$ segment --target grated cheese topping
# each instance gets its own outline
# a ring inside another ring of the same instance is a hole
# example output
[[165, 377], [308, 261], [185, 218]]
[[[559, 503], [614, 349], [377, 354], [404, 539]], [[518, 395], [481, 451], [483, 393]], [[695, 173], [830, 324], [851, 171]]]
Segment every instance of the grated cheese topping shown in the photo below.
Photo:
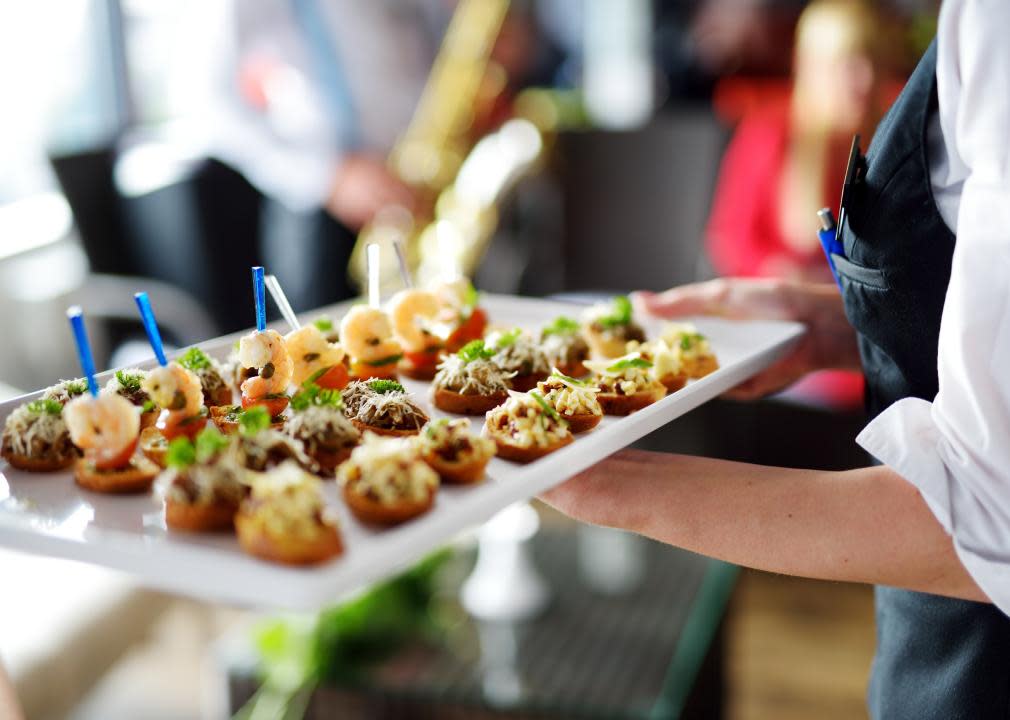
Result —
[[570, 436], [566, 421], [552, 417], [528, 393], [514, 393], [507, 402], [486, 413], [485, 428], [492, 437], [498, 437], [517, 447], [550, 447]]
[[552, 366], [574, 365], [587, 359], [590, 354], [588, 343], [580, 333], [550, 333], [541, 337], [541, 349]]
[[681, 352], [662, 338], [645, 343], [640, 343], [633, 341], [627, 344], [628, 353], [636, 352], [643, 358], [653, 363], [651, 370], [651, 375], [658, 380], [668, 376], [674, 376], [679, 375], [684, 371]]
[[[525, 334], [519, 334], [512, 342], [499, 350], [491, 359], [502, 371], [519, 375], [548, 374], [550, 370], [550, 365], [546, 356], [539, 346], [532, 338]], [[494, 333], [488, 339], [488, 347], [494, 347], [496, 343]]]
[[259, 524], [268, 535], [295, 540], [312, 540], [327, 526], [337, 527], [336, 515], [327, 510], [321, 490], [321, 482], [290, 460], [268, 472], [251, 474], [251, 497], [243, 505], [243, 513]]
[[428, 423], [417, 441], [423, 454], [434, 454], [449, 462], [467, 463], [487, 460], [496, 454], [496, 446], [492, 439], [472, 434], [470, 420], [464, 419], [449, 420], [445, 418]]
[[303, 443], [305, 447], [311, 454], [319, 449], [330, 450], [338, 450], [356, 445], [360, 438], [360, 433], [339, 408], [332, 406], [313, 405], [300, 412], [294, 413], [285, 423], [284, 432]]
[[689, 363], [704, 357], [711, 357], [713, 353], [708, 338], [701, 334], [692, 323], [666, 323], [661, 330], [660, 337], [671, 349], [678, 353], [682, 363]]
[[18, 407], [7, 417], [2, 438], [3, 447], [18, 455], [33, 457], [54, 452], [62, 454], [74, 452], [67, 426], [61, 414], [53, 414], [46, 412], [33, 412], [28, 403]]
[[286, 434], [268, 427], [252, 435], [238, 435], [234, 450], [237, 462], [250, 470], [261, 472], [278, 465], [287, 460], [292, 460], [302, 467], [311, 470], [316, 468], [315, 462], [306, 453], [302, 442]]
[[559, 375], [556, 370], [547, 380], [538, 383], [538, 389], [547, 401], [556, 411], [565, 416], [582, 415], [590, 414], [600, 416], [603, 412], [596, 396], [601, 390], [593, 385], [573, 383], [568, 379]]
[[460, 394], [485, 396], [509, 390], [508, 380], [515, 373], [506, 373], [496, 364], [490, 360], [478, 359], [467, 362], [454, 353], [448, 356], [439, 364], [437, 373], [433, 381], [434, 387], [446, 389]]
[[642, 356], [638, 353], [631, 353], [620, 358], [602, 361], [587, 361], [586, 366], [596, 374], [595, 383], [602, 393], [624, 395], [633, 395], [638, 393], [662, 391], [665, 395], [665, 387], [652, 376], [652, 366], [645, 368], [630, 366], [615, 370], [610, 370], [614, 365], [626, 360], [633, 360]]
[[341, 466], [338, 472], [339, 481], [347, 488], [382, 504], [395, 504], [402, 501], [423, 502], [439, 487], [439, 476], [421, 459], [418, 445], [413, 439], [380, 437], [372, 433], [366, 433], [362, 443], [352, 453], [350, 459]]
[[178, 503], [190, 505], [209, 504], [216, 502], [228, 502], [237, 506], [246, 496], [248, 487], [244, 481], [247, 472], [237, 461], [234, 453], [225, 451], [217, 454], [208, 462], [194, 464], [184, 469], [170, 468], [160, 474], [156, 482], [157, 492], [163, 497]]
[[351, 419], [376, 427], [395, 429], [419, 429], [427, 423], [429, 418], [425, 413], [413, 400], [407, 392], [395, 390], [383, 393], [377, 392], [370, 387], [367, 381], [353, 381], [342, 391], [345, 407], [344, 413]]

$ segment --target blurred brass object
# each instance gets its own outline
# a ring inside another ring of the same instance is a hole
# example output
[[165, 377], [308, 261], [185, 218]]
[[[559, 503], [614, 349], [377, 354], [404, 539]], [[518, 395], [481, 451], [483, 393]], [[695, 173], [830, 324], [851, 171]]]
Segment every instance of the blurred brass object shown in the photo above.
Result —
[[[417, 275], [419, 268], [448, 267], [467, 273], [481, 256], [473, 246], [495, 226], [496, 209], [473, 201], [474, 192], [452, 190], [475, 152], [473, 124], [476, 110], [489, 97], [498, 97], [508, 83], [504, 71], [489, 58], [507, 12], [510, 0], [459, 0], [411, 123], [392, 151], [388, 162], [395, 173], [416, 191], [421, 200], [413, 218], [401, 208], [381, 211], [359, 234], [350, 262], [349, 275], [361, 287], [366, 274], [364, 247], [373, 241], [380, 245], [383, 287], [401, 286], [392, 241], [402, 239], [411, 268]], [[479, 172], [493, 158], [486, 151]], [[450, 253], [440, 261], [429, 253]]]

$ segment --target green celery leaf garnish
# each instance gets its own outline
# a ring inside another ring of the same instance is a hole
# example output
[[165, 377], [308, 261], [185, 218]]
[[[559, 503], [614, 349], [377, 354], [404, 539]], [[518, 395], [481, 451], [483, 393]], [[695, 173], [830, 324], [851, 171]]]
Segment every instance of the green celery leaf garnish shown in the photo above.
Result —
[[293, 395], [290, 402], [291, 407], [296, 411], [303, 411], [311, 406], [329, 406], [338, 409], [343, 409], [342, 395], [339, 390], [324, 389], [313, 383], [303, 384], [304, 390]]
[[690, 351], [695, 344], [704, 340], [704, 336], [699, 333], [684, 333], [680, 338], [680, 349], [684, 351]]
[[156, 410], [157, 406], [153, 401], [148, 399], [144, 401], [142, 408], [142, 413], [147, 413]]
[[115, 373], [115, 377], [121, 388], [126, 391], [132, 393], [140, 391], [143, 377], [141, 373], [129, 373], [118, 369]]
[[313, 321], [313, 323], [317, 329], [324, 333], [331, 332], [334, 328], [332, 320], [327, 316], [320, 316]]
[[40, 399], [28, 403], [27, 408], [30, 413], [38, 415], [45, 414], [59, 416], [62, 412], [63, 407], [58, 401], [50, 399]]
[[544, 336], [555, 335], [569, 335], [578, 333], [581, 327], [579, 322], [571, 318], [564, 316], [560, 316], [544, 327], [542, 333]]
[[496, 350], [486, 347], [484, 340], [477, 339], [469, 342], [460, 349], [457, 354], [465, 363], [469, 363], [479, 359], [486, 360], [491, 358], [496, 354]]
[[183, 354], [177, 361], [180, 365], [189, 370], [195, 372], [211, 367], [211, 360], [199, 347], [192, 347]]
[[633, 308], [630, 299], [626, 296], [614, 296], [611, 301], [612, 309], [610, 314], [596, 318], [595, 322], [604, 328], [611, 328], [622, 325], [628, 325], [631, 321]]
[[238, 416], [239, 429], [242, 434], [248, 436], [252, 436], [269, 427], [271, 423], [271, 418], [268, 410], [263, 405], [256, 405], [240, 412]]
[[206, 463], [221, 451], [229, 445], [229, 439], [212, 426], [208, 426], [197, 435], [195, 443], [195, 458], [197, 462]]
[[385, 394], [391, 392], [405, 392], [405, 388], [397, 381], [386, 379], [376, 379], [368, 382], [367, 385], [373, 391], [380, 394]]
[[546, 414], [556, 421], [561, 422], [561, 417], [557, 412], [545, 399], [538, 391], [530, 391], [529, 394], [534, 399], [544, 412]]
[[633, 357], [619, 360], [608, 367], [607, 371], [612, 372], [616, 372], [631, 368], [643, 369], [647, 369], [653, 366], [651, 362], [639, 357]]
[[181, 469], [191, 466], [197, 461], [197, 453], [194, 444], [187, 437], [177, 437], [170, 442], [166, 455], [166, 464], [171, 467]]
[[513, 329], [500, 335], [495, 342], [495, 349], [500, 350], [509, 346], [513, 345], [522, 333], [521, 328], [513, 328]]
[[83, 379], [77, 379], [75, 380], [69, 380], [64, 383], [64, 388], [66, 391], [68, 396], [71, 398], [81, 395], [88, 391], [87, 381]]

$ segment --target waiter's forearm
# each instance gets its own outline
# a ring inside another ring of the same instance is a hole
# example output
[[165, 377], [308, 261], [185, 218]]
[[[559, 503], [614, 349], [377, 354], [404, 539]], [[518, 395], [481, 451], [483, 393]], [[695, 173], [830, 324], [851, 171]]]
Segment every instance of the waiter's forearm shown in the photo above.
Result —
[[885, 466], [842, 472], [782, 469], [697, 457], [625, 450], [545, 495], [545, 500], [567, 513], [585, 521], [632, 530], [664, 542], [749, 567], [815, 578], [882, 584], [970, 599], [987, 600], [958, 560], [951, 541], [914, 487]]

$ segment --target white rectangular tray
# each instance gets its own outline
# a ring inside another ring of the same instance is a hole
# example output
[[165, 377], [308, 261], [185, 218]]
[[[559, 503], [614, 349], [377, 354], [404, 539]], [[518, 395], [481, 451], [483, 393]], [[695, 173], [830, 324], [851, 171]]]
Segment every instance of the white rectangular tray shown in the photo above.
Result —
[[[152, 495], [129, 497], [103, 496], [82, 490], [74, 484], [71, 471], [37, 475], [16, 470], [0, 460], [0, 546], [97, 564], [129, 573], [144, 585], [211, 601], [253, 606], [314, 610], [365, 584], [390, 575], [512, 503], [529, 498], [557, 484], [743, 381], [781, 357], [804, 332], [799, 324], [775, 322], [740, 323], [700, 317], [695, 323], [710, 339], [722, 368], [627, 418], [608, 417], [594, 430], [578, 436], [573, 444], [526, 467], [494, 458], [483, 483], [468, 487], [442, 486], [432, 512], [396, 528], [375, 530], [357, 523], [343, 505], [334, 482], [326, 483], [324, 492], [341, 517], [346, 554], [331, 563], [308, 570], [268, 564], [244, 554], [231, 535], [197, 535], [166, 531], [161, 506]], [[582, 307], [533, 299], [487, 295], [482, 300], [494, 326], [519, 326], [535, 331], [561, 313], [578, 317]], [[427, 382], [403, 381], [432, 418], [447, 415], [431, 406]], [[238, 334], [200, 344], [205, 351], [223, 360]], [[19, 404], [40, 394], [36, 393], [0, 404], [0, 422]], [[646, 332], [652, 336], [658, 331], [658, 324], [645, 321]], [[474, 431], [479, 431], [484, 418], [474, 418]], [[343, 305], [330, 311], [338, 318]]]

